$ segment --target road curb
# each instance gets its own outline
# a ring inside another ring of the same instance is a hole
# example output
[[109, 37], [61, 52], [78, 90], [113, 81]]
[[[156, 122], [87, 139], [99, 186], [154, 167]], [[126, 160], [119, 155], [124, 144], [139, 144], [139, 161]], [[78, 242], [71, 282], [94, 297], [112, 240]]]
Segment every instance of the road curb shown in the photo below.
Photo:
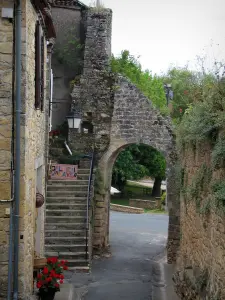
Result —
[[180, 300], [175, 292], [173, 283], [172, 278], [174, 271], [174, 265], [168, 264], [167, 263], [166, 256], [164, 256], [164, 257], [153, 263], [152, 276], [153, 280], [152, 297], [153, 300]]

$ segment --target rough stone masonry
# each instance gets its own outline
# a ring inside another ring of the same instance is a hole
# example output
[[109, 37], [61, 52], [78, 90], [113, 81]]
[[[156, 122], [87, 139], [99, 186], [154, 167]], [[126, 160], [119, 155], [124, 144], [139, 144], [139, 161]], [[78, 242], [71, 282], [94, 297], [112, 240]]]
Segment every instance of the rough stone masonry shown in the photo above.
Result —
[[79, 84], [75, 85], [73, 90], [72, 97], [73, 102], [72, 107], [79, 106], [83, 113], [83, 124], [86, 124], [86, 131], [83, 127], [80, 133], [73, 129], [69, 130], [69, 140], [74, 150], [85, 152], [89, 152], [95, 149], [96, 155], [96, 165], [97, 169], [95, 183], [95, 188], [93, 204], [93, 246], [95, 251], [100, 252], [108, 245], [110, 192], [112, 169], [116, 158], [122, 149], [131, 144], [138, 143], [142, 143], [153, 147], [163, 153], [167, 162], [168, 176], [168, 188], [167, 193], [169, 209], [168, 250], [168, 261], [173, 263], [176, 259], [176, 255], [179, 244], [179, 202], [178, 194], [175, 183], [174, 169], [174, 165], [176, 161], [176, 152], [174, 138], [169, 118], [162, 117], [147, 98], [131, 83], [124, 77], [111, 74], [110, 69], [112, 12], [108, 9], [99, 9], [95, 8], [88, 11], [87, 18], [86, 40], [84, 54], [84, 69]]

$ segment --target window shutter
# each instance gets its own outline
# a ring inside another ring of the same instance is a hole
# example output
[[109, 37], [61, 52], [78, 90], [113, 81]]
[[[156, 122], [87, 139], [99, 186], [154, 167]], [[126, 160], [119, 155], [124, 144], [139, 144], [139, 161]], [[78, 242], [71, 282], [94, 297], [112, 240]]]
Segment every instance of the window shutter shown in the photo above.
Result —
[[40, 83], [41, 87], [40, 88], [41, 92], [40, 99], [41, 110], [43, 111], [44, 109], [44, 38], [42, 35], [41, 40], [41, 78]]
[[38, 109], [40, 108], [41, 104], [40, 100], [41, 98], [41, 32], [40, 23], [38, 22], [36, 23], [35, 38], [35, 108]]

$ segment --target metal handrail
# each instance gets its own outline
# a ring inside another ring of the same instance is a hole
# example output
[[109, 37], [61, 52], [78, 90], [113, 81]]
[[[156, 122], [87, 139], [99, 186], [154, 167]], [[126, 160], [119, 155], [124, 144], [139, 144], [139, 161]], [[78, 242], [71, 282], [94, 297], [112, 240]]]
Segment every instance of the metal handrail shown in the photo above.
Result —
[[89, 222], [89, 212], [91, 196], [92, 178], [93, 174], [94, 160], [94, 150], [93, 153], [89, 156], [88, 156], [91, 160], [90, 170], [89, 175], [88, 187], [87, 200], [87, 204], [86, 221], [86, 259], [88, 259], [88, 240]]

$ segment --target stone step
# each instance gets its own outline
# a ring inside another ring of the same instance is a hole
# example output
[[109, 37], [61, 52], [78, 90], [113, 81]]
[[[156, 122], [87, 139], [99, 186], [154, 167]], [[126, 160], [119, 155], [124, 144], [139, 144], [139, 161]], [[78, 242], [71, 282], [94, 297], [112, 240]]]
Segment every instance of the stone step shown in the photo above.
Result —
[[67, 197], [57, 196], [56, 197], [52, 196], [53, 197], [46, 197], [46, 204], [54, 203], [58, 203], [65, 204], [63, 203], [70, 204], [86, 204], [87, 201], [87, 197], [86, 196], [74, 197], [76, 196], [71, 197]]
[[64, 244], [45, 244], [45, 251], [46, 253], [53, 252], [57, 253], [66, 252], [85, 252], [86, 250], [86, 244], [84, 241], [83, 243], [77, 244], [66, 245]]
[[78, 173], [77, 175], [77, 179], [80, 180], [89, 180], [89, 173]]
[[86, 232], [85, 233], [85, 229], [73, 230], [63, 230], [56, 229], [54, 230], [45, 230], [45, 237], [70, 237], [85, 236]]
[[84, 174], [89, 176], [90, 172], [90, 168], [78, 168], [78, 173], [77, 171], [78, 175], [83, 175]]
[[59, 230], [57, 231], [66, 230], [72, 230], [70, 231], [79, 230], [85, 230], [86, 224], [86, 222], [78, 223], [80, 222], [74, 223], [63, 222], [59, 223], [52, 223], [48, 222], [50, 223], [45, 223], [45, 230]]
[[72, 204], [68, 203], [47, 203], [46, 205], [46, 209], [49, 210], [61, 209], [63, 210], [67, 209], [76, 210], [84, 210], [86, 211], [87, 204], [85, 203]]
[[62, 260], [77, 259], [81, 259], [88, 260], [89, 258], [89, 254], [85, 252], [87, 251], [77, 252], [49, 252], [49, 251], [45, 253], [46, 257], [52, 257], [56, 256], [57, 257], [61, 260], [64, 259]]
[[82, 236], [78, 237], [45, 237], [45, 243], [46, 245], [53, 244], [69, 245], [72, 244], [81, 244], [85, 243], [86, 239], [86, 237], [85, 236]]
[[89, 169], [90, 171], [91, 160], [89, 159], [85, 160], [84, 159], [80, 160], [79, 164], [79, 168], [85, 169]]
[[70, 269], [70, 267], [75, 267], [80, 266], [84, 267], [89, 265], [89, 260], [83, 259], [68, 259], [67, 261], [67, 265]]
[[88, 189], [88, 185], [60, 185], [54, 184], [56, 185], [47, 185], [47, 192], [56, 191], [68, 191], [66, 192], [72, 191], [70, 192], [77, 191], [87, 191]]
[[60, 223], [81, 223], [86, 224], [86, 218], [83, 216], [47, 216], [46, 219], [46, 223], [55, 223], [57, 225]]
[[68, 270], [73, 271], [75, 271], [77, 273], [88, 273], [90, 272], [90, 268], [89, 265], [87, 266], [81, 266], [73, 267], [69, 267]]
[[88, 193], [87, 188], [86, 190], [82, 190], [78, 191], [80, 190], [70, 191], [65, 190], [59, 191], [47, 191], [47, 197], [63, 197], [64, 199], [68, 197], [86, 197], [87, 195], [87, 191]]
[[46, 218], [48, 218], [50, 216], [72, 216], [70, 217], [75, 216], [86, 217], [87, 211], [86, 213], [86, 209], [80, 210], [64, 209], [46, 209]]
[[64, 180], [66, 181], [60, 180], [48, 180], [48, 186], [55, 185], [59, 186], [72, 185], [87, 185], [88, 187], [88, 180], [84, 180], [78, 179], [76, 180]]

